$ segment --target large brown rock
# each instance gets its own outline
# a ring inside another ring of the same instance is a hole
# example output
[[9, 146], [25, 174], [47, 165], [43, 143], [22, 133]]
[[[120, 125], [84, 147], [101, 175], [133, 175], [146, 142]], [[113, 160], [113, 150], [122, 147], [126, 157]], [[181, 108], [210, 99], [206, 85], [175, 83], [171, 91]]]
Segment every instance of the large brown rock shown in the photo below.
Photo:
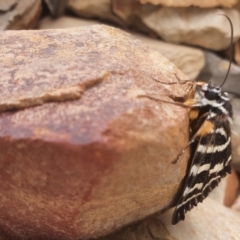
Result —
[[157, 52], [153, 51], [128, 34], [116, 29], [101, 25], [63, 30], [22, 31], [11, 31], [2, 33], [0, 40], [0, 70], [1, 74], [0, 117], [0, 239], [85, 239], [104, 235], [130, 223], [167, 208], [171, 202], [185, 173], [187, 154], [175, 166], [171, 162], [188, 141], [188, 119], [186, 110], [181, 107], [138, 96], [146, 95], [172, 102], [171, 97], [183, 97], [185, 93], [184, 84], [171, 85], [158, 83], [155, 79], [164, 82], [176, 82], [175, 73], [181, 80], [186, 78], [175, 66]]
[[[191, 47], [167, 43], [144, 35], [131, 32], [129, 32], [139, 39], [151, 48], [159, 52], [166, 57], [188, 76], [189, 79], [195, 79], [199, 74], [203, 68], [205, 64], [205, 56], [203, 51], [199, 49]], [[63, 16], [57, 19], [53, 19], [49, 17], [46, 17], [41, 20], [39, 24], [39, 29], [49, 29], [64, 28], [84, 26], [99, 24], [100, 22], [93, 20], [80, 19], [72, 17]]]

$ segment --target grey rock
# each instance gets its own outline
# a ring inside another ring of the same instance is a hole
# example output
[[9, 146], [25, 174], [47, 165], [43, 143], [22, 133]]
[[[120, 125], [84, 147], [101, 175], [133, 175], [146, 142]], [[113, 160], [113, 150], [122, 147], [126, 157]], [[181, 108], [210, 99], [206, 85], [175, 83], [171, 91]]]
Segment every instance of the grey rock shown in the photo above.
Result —
[[[205, 51], [205, 65], [203, 69], [197, 79], [199, 80], [210, 81], [214, 84], [220, 86], [222, 83], [226, 75], [228, 69], [229, 63], [230, 62], [226, 60], [221, 58], [215, 54], [211, 52], [207, 51]], [[227, 79], [225, 83], [222, 88], [224, 90], [235, 94], [240, 95], [240, 81], [239, 83], [240, 75], [240, 67], [232, 62], [232, 65]]]

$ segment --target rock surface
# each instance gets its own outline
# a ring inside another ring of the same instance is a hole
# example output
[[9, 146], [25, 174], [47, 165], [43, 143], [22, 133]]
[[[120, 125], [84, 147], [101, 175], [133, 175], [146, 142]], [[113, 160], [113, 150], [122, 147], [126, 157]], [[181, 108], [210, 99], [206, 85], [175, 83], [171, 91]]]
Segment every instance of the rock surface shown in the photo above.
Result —
[[224, 49], [229, 46], [230, 42], [230, 27], [228, 21], [223, 16], [219, 16], [219, 14], [224, 14], [229, 16], [233, 24], [234, 28], [234, 37], [236, 41], [240, 36], [240, 17], [238, 11], [234, 9], [227, 10], [227, 9], [222, 10], [220, 9], [201, 9], [192, 7], [186, 8], [170, 8], [164, 7], [157, 10], [151, 12], [141, 16], [142, 21], [151, 29], [157, 33], [160, 37], [169, 42], [180, 43], [184, 43], [198, 46], [214, 50], [220, 50]]
[[12, 30], [29, 29], [34, 28], [36, 25], [41, 13], [41, 0], [21, 0], [17, 1], [11, 0], [12, 1], [6, 0], [2, 0], [0, 4], [0, 11], [3, 11], [0, 15], [0, 30]]
[[[139, 39], [151, 48], [159, 52], [166, 57], [187, 75], [189, 79], [195, 79], [199, 74], [202, 70], [205, 64], [205, 56], [202, 50], [191, 47], [184, 46], [167, 43], [156, 39], [151, 38], [141, 34], [134, 33], [129, 31], [129, 33], [133, 35]], [[64, 28], [84, 26], [99, 24], [99, 22], [97, 21], [73, 18], [74, 17], [61, 17], [55, 20], [48, 17], [42, 20], [39, 25], [39, 29], [49, 29]]]
[[150, 3], [157, 5], [161, 5], [171, 7], [189, 7], [194, 6], [204, 8], [209, 8], [221, 6], [222, 7], [232, 7], [239, 1], [237, 0], [204, 0], [200, 1], [192, 0], [180, 0], [182, 1], [176, 0], [137, 0], [143, 4]]
[[178, 106], [157, 101], [138, 95], [144, 95], [172, 101], [168, 96], [181, 97], [185, 94], [184, 85], [174, 85], [162, 84], [153, 80], [154, 78], [166, 83], [176, 81], [175, 74], [181, 79], [187, 78], [165, 58], [122, 31], [102, 25], [61, 30], [23, 31], [11, 31], [2, 33], [0, 41], [0, 57], [1, 85], [0, 108], [2, 112], [0, 118], [0, 144], [3, 149], [0, 154], [0, 239], [84, 239], [104, 235], [132, 222], [140, 219], [168, 207], [174, 196], [185, 173], [187, 153], [177, 165], [170, 164], [188, 140], [188, 119], [186, 110]]

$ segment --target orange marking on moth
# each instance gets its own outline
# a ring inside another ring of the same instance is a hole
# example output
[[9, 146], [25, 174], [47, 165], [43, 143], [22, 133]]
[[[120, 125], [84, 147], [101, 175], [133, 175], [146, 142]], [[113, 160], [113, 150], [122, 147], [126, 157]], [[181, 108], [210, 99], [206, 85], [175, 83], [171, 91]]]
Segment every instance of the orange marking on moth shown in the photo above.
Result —
[[190, 120], [193, 120], [197, 118], [199, 114], [199, 110], [195, 109], [194, 110], [190, 110], [189, 112], [189, 116]]
[[211, 132], [214, 128], [214, 126], [212, 122], [208, 120], [205, 120], [201, 127], [200, 128], [196, 133], [195, 136], [202, 136], [202, 137], [210, 133], [211, 133]]

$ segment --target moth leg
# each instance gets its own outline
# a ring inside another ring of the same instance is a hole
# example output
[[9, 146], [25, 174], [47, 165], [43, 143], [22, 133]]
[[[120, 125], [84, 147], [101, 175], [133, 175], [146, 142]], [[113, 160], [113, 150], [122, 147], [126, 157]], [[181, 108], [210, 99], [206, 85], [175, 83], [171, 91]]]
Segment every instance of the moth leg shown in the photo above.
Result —
[[194, 81], [189, 79], [187, 80], [182, 80], [174, 73], [175, 76], [179, 84], [180, 83], [185, 83], [191, 81], [192, 82]]
[[180, 81], [174, 82], [163, 82], [158, 80], [154, 78], [152, 78], [153, 80], [159, 83], [164, 84], [170, 85], [177, 84], [184, 84], [189, 82], [193, 82], [193, 80], [183, 80], [179, 82]]
[[191, 139], [186, 146], [187, 147], [184, 147], [180, 154], [176, 157], [178, 158], [176, 158], [170, 163], [175, 164], [176, 164], [185, 151], [190, 145], [196, 141], [199, 136], [199, 132], [197, 132]]
[[188, 143], [183, 149], [179, 155], [178, 153], [178, 156], [170, 163], [175, 164], [176, 164], [181, 157], [185, 151], [190, 145], [196, 141], [196, 138], [192, 138]]
[[154, 78], [151, 78], [155, 81], [163, 84], [173, 85], [174, 84], [184, 84], [190, 82], [192, 83], [194, 81], [189, 79], [187, 80], [182, 80], [179, 78], [178, 77], [176, 74], [174, 74], [177, 80], [177, 82], [169, 82], [171, 83], [167, 82], [162, 82]]
[[161, 102], [168, 103], [180, 106], [186, 108], [190, 108], [192, 107], [183, 103], [176, 102], [172, 102], [164, 100], [159, 99], [151, 96], [145, 95], [139, 95], [136, 97], [143, 98], [148, 98], [152, 100]]

